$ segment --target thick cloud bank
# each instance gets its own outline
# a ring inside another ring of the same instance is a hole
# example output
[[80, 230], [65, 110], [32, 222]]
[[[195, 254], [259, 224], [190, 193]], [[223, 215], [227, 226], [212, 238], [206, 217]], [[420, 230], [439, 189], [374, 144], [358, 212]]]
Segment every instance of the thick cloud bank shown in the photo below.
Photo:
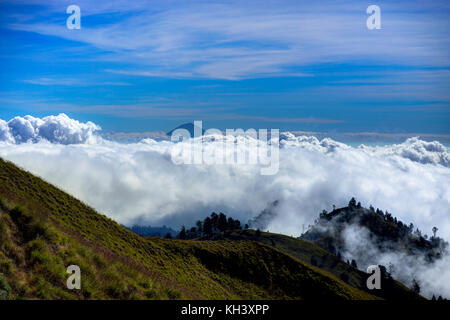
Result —
[[421, 163], [440, 164], [446, 167], [450, 167], [450, 154], [445, 146], [436, 141], [428, 142], [423, 141], [416, 137], [407, 139], [403, 144], [389, 146], [382, 148], [373, 148], [361, 146], [361, 148], [374, 154], [381, 153], [381, 155], [390, 156], [395, 155]]
[[[418, 137], [408, 138], [403, 144], [395, 144], [382, 147], [372, 147], [361, 145], [357, 148], [373, 156], [395, 158], [395, 156], [408, 159], [414, 162], [425, 164], [439, 164], [446, 167], [450, 167], [450, 153], [447, 147], [436, 141], [428, 142], [421, 140]], [[280, 138], [281, 140], [280, 145], [287, 147], [297, 147], [319, 150], [325, 153], [335, 151], [336, 149], [347, 150], [352, 149], [343, 143], [337, 142], [331, 139], [327, 138], [320, 140], [313, 136], [295, 136], [288, 132], [282, 134]]]
[[16, 117], [7, 122], [0, 119], [0, 141], [15, 144], [27, 142], [32, 142], [47, 141], [52, 143], [69, 144], [89, 143], [95, 140], [94, 132], [101, 129], [100, 127], [91, 122], [83, 123], [70, 118], [64, 114], [60, 114], [56, 116], [48, 116], [41, 119], [28, 115], [24, 117]]
[[[182, 224], [191, 225], [197, 219], [202, 219], [212, 211], [221, 211], [245, 222], [259, 214], [278, 199], [267, 225], [268, 230], [298, 236], [317, 216], [320, 211], [346, 205], [353, 195], [365, 206], [371, 205], [390, 212], [406, 223], [412, 222], [425, 232], [430, 233], [433, 226], [437, 226], [441, 237], [450, 240], [450, 150], [438, 142], [426, 142], [414, 137], [401, 144], [379, 147], [360, 146], [356, 148], [328, 139], [319, 140], [310, 136], [295, 136], [289, 133], [281, 134], [279, 171], [276, 175], [262, 176], [258, 165], [175, 165], [171, 159], [171, 151], [180, 146], [168, 141], [157, 142], [148, 138], [140, 143], [124, 144], [99, 139], [93, 132], [99, 127], [90, 122], [82, 124], [63, 115], [39, 119], [31, 117], [15, 118], [8, 122], [0, 121], [0, 156], [9, 160], [42, 177], [72, 194], [121, 223], [128, 225], [136, 223], [155, 225], [166, 225], [177, 228]], [[226, 140], [219, 137], [203, 139], [206, 152], [221, 152]], [[235, 138], [235, 146], [244, 147], [252, 144], [265, 145], [249, 137]]]

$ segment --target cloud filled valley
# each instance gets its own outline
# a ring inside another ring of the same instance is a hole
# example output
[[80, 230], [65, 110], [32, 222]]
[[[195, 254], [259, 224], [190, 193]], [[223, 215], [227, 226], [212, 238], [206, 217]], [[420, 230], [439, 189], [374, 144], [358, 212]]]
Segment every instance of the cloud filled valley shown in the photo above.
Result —
[[[101, 128], [91, 122], [81, 123], [64, 115], [41, 118], [17, 117], [7, 122], [0, 120], [0, 156], [49, 181], [122, 224], [129, 225], [136, 224], [167, 225], [178, 229], [183, 224], [190, 226], [198, 219], [202, 219], [212, 211], [221, 212], [245, 222], [255, 217], [276, 200], [280, 202], [272, 211], [267, 227], [270, 231], [298, 236], [305, 226], [312, 223], [323, 209], [345, 206], [353, 195], [364, 207], [371, 205], [390, 212], [405, 223], [412, 222], [425, 233], [431, 234], [432, 227], [437, 226], [441, 237], [450, 241], [450, 150], [438, 142], [427, 142], [413, 137], [400, 144], [385, 146], [365, 146], [353, 147], [327, 138], [320, 140], [311, 136], [295, 136], [287, 132], [280, 135], [280, 156], [279, 173], [271, 176], [261, 175], [258, 165], [177, 165], [172, 162], [171, 152], [177, 145], [169, 141], [144, 140], [138, 143], [126, 144], [105, 140], [95, 134]], [[448, 257], [436, 263], [435, 269], [423, 270], [424, 279], [435, 279], [437, 274], [450, 280]], [[204, 139], [204, 148], [210, 152], [220, 151], [226, 141], [223, 137]], [[249, 137], [235, 138], [236, 146], [244, 148], [261, 142]], [[440, 287], [433, 288], [450, 296], [449, 281], [436, 281]], [[347, 238], [355, 244], [349, 252], [358, 252], [358, 247], [365, 235], [361, 232], [358, 239]], [[382, 256], [380, 261], [387, 262], [388, 257]]]

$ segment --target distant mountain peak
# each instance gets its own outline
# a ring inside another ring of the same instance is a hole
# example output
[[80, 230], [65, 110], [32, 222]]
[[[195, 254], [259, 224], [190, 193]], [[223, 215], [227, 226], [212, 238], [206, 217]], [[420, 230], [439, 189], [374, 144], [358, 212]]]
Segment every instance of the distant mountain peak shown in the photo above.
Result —
[[[181, 125], [180, 125], [177, 127], [168, 132], [167, 131], [167, 136], [171, 137], [172, 134], [175, 130], [180, 129], [184, 129], [188, 131], [190, 133], [191, 137], [194, 137], [194, 131], [196, 127], [199, 129], [201, 128], [196, 126], [192, 123], [185, 123]], [[206, 131], [202, 128], [201, 130], [202, 134], [202, 136], [205, 132]]]

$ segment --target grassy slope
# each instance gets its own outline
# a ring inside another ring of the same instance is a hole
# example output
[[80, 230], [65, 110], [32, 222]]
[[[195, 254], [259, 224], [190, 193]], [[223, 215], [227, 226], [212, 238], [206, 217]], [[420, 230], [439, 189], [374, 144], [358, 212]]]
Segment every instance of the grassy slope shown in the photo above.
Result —
[[[191, 298], [195, 299], [286, 298], [304, 299], [313, 298], [373, 299], [376, 297], [351, 287], [330, 274], [302, 262], [291, 256], [260, 243], [249, 241], [192, 241], [168, 240], [159, 238], [145, 239], [133, 233], [64, 192], [8, 162], [0, 160], [0, 196], [2, 200], [0, 206], [0, 295], [7, 295], [11, 298], [118, 299], [142, 298], [163, 299]], [[68, 291], [65, 286], [67, 275], [64, 270], [71, 264], [79, 265], [82, 273], [82, 290]]]
[[[259, 242], [277, 249], [303, 261], [328, 272], [352, 286], [361, 290], [369, 291], [366, 286], [367, 274], [359, 270], [352, 267], [332, 254], [313, 243], [285, 235], [263, 232], [257, 238], [255, 230], [234, 230], [208, 237], [200, 238], [203, 240], [222, 240], [226, 239], [236, 241], [240, 240], [255, 241]], [[384, 286], [385, 290], [370, 291], [370, 293], [388, 299], [420, 299], [421, 297], [415, 294], [402, 284], [396, 281], [392, 281]]]

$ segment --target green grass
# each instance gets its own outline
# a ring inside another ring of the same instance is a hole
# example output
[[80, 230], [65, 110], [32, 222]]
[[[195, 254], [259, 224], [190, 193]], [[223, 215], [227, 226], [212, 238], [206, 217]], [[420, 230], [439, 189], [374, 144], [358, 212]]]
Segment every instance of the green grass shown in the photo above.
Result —
[[366, 287], [367, 273], [354, 268], [334, 255], [315, 244], [301, 239], [284, 235], [265, 232], [261, 232], [258, 237], [255, 230], [233, 230], [207, 237], [200, 238], [199, 240], [217, 240], [221, 241], [225, 240], [240, 241], [255, 241], [269, 246], [287, 254], [324, 271], [343, 281], [353, 287], [385, 299], [421, 299], [421, 297], [415, 294], [405, 286], [398, 281], [386, 282], [381, 290], [371, 291]]
[[[340, 280], [332, 274], [301, 261], [300, 257], [273, 248], [269, 245], [253, 241], [187, 241], [140, 237], [66, 193], [10, 163], [0, 159], [0, 293], [2, 298], [19, 299], [323, 299], [374, 299], [377, 298]], [[66, 289], [66, 267], [72, 264], [80, 266], [82, 290], [70, 290]]]

